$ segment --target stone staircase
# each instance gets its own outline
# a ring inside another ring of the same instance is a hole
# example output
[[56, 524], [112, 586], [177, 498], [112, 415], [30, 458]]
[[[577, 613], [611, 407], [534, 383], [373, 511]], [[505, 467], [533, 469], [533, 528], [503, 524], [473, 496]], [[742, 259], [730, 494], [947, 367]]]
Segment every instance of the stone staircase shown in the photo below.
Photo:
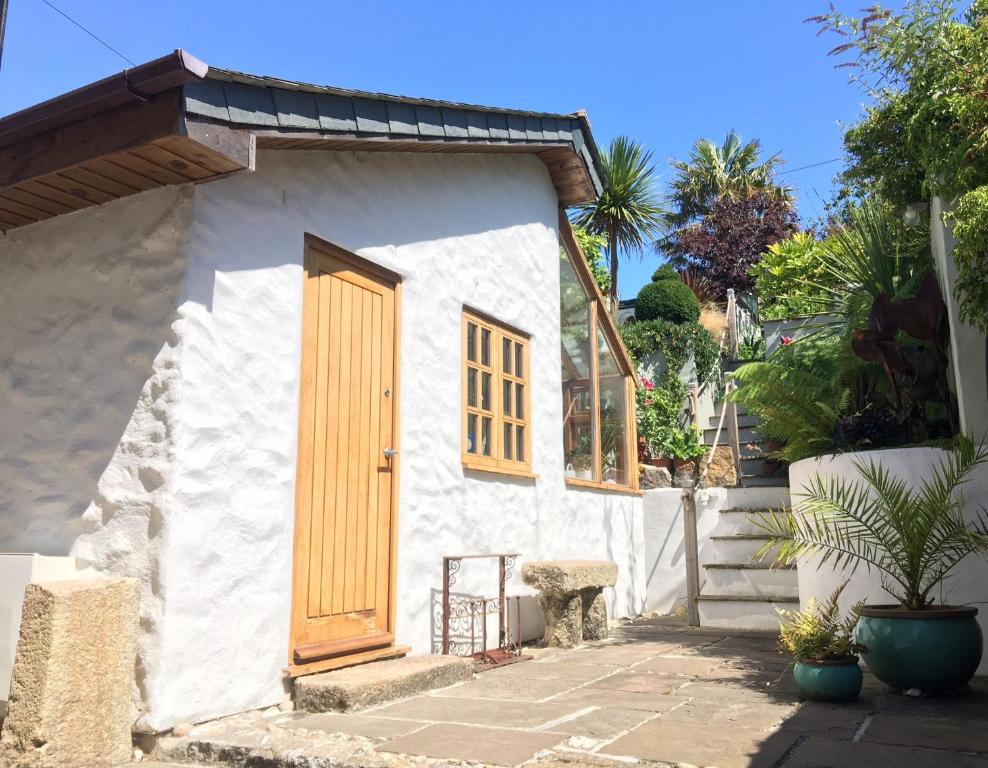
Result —
[[767, 539], [749, 518], [752, 513], [767, 512], [778, 514], [789, 505], [789, 487], [746, 487], [727, 489], [727, 507], [720, 511], [717, 524], [701, 548], [702, 585], [699, 597], [700, 626], [755, 630], [778, 630], [779, 620], [776, 608], [797, 608], [799, 603], [796, 567], [773, 566], [770, 555], [766, 562], [752, 559]]
[[[758, 433], [759, 420], [755, 415], [747, 413], [740, 405], [737, 410], [740, 447], [741, 451], [739, 484], [744, 487], [769, 487], [788, 488], [788, 479], [786, 470], [783, 466], [776, 474], [768, 474], [764, 471], [765, 455], [767, 451], [764, 438]], [[703, 432], [702, 439], [704, 445], [713, 446], [715, 438], [722, 448], [729, 444], [727, 422], [726, 417], [719, 435], [717, 429], [725, 403], [723, 398], [715, 403], [715, 410]], [[725, 361], [721, 364], [725, 373], [732, 373], [747, 361]]]

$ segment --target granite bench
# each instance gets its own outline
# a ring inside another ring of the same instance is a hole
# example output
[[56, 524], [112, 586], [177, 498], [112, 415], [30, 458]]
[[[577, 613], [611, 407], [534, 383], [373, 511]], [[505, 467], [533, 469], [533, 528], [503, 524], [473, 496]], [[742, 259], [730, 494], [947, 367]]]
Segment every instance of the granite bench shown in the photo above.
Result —
[[617, 564], [609, 561], [561, 560], [525, 563], [521, 573], [525, 584], [539, 590], [539, 603], [545, 615], [546, 626], [543, 641], [547, 647], [572, 647], [586, 640], [605, 639], [608, 635], [606, 602], [602, 593], [603, 589], [615, 585], [618, 572]]

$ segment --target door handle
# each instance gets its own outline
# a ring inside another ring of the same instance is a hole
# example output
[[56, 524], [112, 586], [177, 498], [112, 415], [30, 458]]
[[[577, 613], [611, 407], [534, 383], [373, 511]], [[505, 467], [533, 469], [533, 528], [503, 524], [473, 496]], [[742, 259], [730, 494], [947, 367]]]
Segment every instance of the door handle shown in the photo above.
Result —
[[396, 450], [391, 448], [385, 448], [383, 451], [385, 458], [390, 459], [400, 453]]

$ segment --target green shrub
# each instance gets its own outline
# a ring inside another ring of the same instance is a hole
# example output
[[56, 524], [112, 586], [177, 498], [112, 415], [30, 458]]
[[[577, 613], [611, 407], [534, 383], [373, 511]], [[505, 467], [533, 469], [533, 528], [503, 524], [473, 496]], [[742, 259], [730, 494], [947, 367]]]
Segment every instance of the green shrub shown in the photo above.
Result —
[[681, 282], [679, 274], [671, 264], [663, 264], [654, 272], [651, 278], [652, 282], [659, 282], [667, 280], [676, 280]]
[[718, 376], [719, 348], [712, 335], [698, 323], [677, 324], [664, 320], [650, 320], [626, 324], [620, 327], [621, 336], [627, 350], [635, 362], [640, 364], [649, 354], [660, 353], [666, 361], [667, 374], [677, 377], [692, 353], [697, 373], [697, 382], [700, 387]]
[[700, 318], [700, 306], [695, 294], [678, 278], [674, 280], [663, 280], [646, 284], [640, 291], [637, 297], [635, 311], [635, 320], [642, 321], [662, 319], [675, 323], [694, 323]]
[[840, 595], [848, 584], [846, 580], [821, 606], [815, 598], [810, 598], [804, 611], [777, 609], [784, 622], [780, 628], [779, 651], [792, 654], [797, 661], [813, 660], [818, 661], [852, 659], [867, 649], [854, 641], [854, 630], [858, 620], [858, 613], [864, 605], [863, 601], [856, 603], [847, 619], [842, 617], [838, 606]]

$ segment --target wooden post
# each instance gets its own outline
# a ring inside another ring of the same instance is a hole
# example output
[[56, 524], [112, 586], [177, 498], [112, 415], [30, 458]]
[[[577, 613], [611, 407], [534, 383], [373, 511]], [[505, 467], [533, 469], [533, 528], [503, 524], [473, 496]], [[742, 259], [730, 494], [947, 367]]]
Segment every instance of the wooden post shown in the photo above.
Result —
[[684, 488], [682, 494], [684, 530], [684, 540], [687, 574], [687, 618], [689, 626], [700, 626], [698, 606], [698, 598], [700, 589], [699, 574], [697, 528], [695, 496], [695, 490], [691, 488]]
[[728, 333], [728, 346], [729, 360], [734, 361], [738, 359], [739, 347], [739, 333], [738, 326], [737, 307], [735, 293], [733, 289], [727, 289], [727, 311]]

